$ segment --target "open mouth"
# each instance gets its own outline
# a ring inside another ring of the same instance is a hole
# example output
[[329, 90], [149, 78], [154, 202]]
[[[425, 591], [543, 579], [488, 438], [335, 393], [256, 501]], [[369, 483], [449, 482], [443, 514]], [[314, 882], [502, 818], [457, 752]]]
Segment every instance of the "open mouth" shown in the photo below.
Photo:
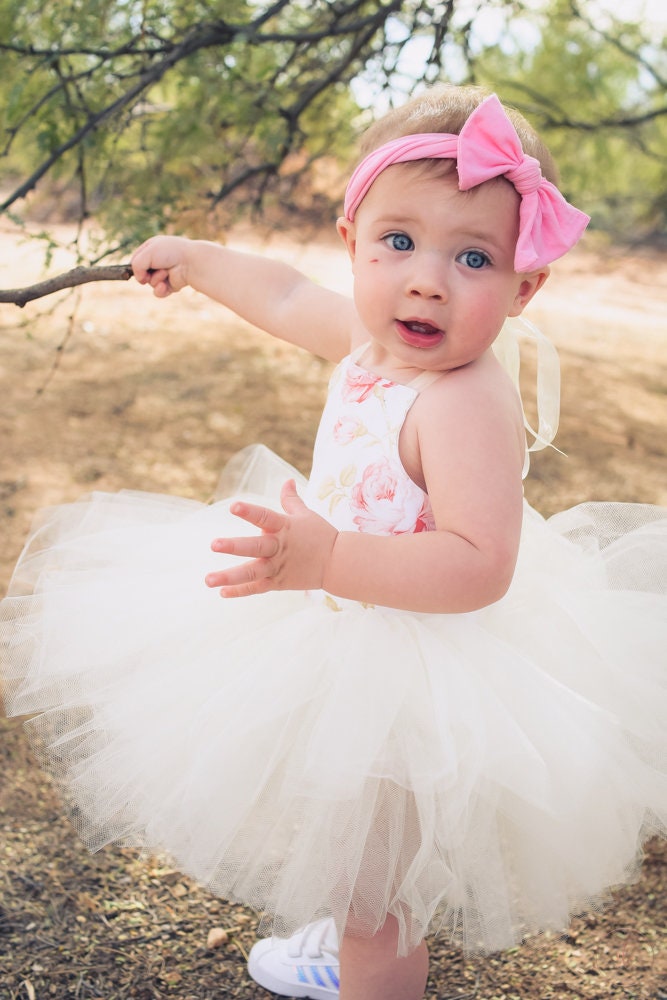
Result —
[[444, 332], [439, 328], [429, 322], [418, 320], [411, 320], [407, 321], [397, 321], [397, 327], [399, 335], [403, 341], [411, 346], [422, 347], [432, 347], [440, 343], [444, 336]]

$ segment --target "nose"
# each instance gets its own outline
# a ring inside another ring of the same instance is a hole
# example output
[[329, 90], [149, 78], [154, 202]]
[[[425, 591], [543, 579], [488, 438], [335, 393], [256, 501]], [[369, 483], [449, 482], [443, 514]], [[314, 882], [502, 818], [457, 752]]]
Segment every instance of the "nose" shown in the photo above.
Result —
[[447, 298], [447, 292], [445, 270], [440, 255], [433, 252], [413, 256], [413, 267], [408, 279], [408, 295], [412, 298], [421, 298], [442, 301]]

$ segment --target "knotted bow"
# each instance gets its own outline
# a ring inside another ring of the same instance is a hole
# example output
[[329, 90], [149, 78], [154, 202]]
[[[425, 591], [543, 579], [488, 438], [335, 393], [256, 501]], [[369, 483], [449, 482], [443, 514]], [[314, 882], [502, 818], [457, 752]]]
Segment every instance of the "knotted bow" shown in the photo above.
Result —
[[392, 164], [430, 158], [456, 159], [460, 190], [467, 190], [497, 176], [505, 176], [514, 186], [521, 198], [519, 214], [519, 234], [515, 251], [515, 271], [522, 272], [537, 270], [563, 255], [579, 240], [589, 220], [588, 216], [568, 203], [555, 185], [543, 177], [538, 159], [524, 154], [518, 135], [496, 95], [490, 95], [472, 112], [458, 135], [446, 133], [429, 133], [406, 135], [390, 141], [370, 153], [356, 168], [347, 187], [344, 210], [346, 219], [352, 222], [357, 209], [373, 183], [382, 171]]

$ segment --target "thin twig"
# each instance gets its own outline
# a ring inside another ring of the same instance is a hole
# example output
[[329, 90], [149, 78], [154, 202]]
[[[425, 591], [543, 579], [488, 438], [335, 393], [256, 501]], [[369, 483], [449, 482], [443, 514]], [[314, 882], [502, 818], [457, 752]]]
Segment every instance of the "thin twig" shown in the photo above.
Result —
[[133, 274], [131, 266], [127, 264], [116, 265], [98, 266], [93, 267], [79, 266], [65, 273], [24, 288], [0, 291], [0, 303], [11, 303], [23, 308], [26, 303], [66, 288], [72, 288], [85, 283], [109, 280], [129, 280]]

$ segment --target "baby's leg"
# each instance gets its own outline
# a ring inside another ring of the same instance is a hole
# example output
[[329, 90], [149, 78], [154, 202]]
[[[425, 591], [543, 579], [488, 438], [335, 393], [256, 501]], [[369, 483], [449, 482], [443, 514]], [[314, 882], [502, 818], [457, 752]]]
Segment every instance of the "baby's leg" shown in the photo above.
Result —
[[371, 938], [344, 936], [340, 948], [340, 1000], [421, 1000], [425, 990], [428, 971], [428, 952], [424, 942], [406, 957], [397, 958], [398, 925], [395, 918], [389, 916], [381, 931]]

